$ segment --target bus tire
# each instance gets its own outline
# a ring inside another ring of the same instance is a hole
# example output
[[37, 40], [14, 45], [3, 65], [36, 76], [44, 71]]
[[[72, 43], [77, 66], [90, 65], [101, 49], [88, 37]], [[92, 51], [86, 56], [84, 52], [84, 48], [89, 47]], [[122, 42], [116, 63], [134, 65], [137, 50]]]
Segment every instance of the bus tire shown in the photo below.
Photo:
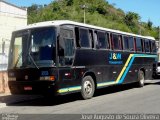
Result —
[[138, 84], [137, 82], [138, 87], [143, 87], [144, 85], [145, 80], [144, 77], [144, 73], [141, 69], [138, 73]]
[[82, 87], [81, 92], [81, 94], [83, 99], [89, 99], [93, 97], [95, 90], [95, 84], [93, 78], [90, 76], [85, 76], [82, 81], [81, 89]]

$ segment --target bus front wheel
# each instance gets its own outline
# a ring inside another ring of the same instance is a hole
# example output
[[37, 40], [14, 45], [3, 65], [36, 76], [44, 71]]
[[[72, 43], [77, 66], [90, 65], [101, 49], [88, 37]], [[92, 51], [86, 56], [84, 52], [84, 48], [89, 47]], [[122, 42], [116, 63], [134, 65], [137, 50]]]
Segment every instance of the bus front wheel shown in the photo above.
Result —
[[144, 79], [144, 73], [141, 69], [138, 73], [138, 87], [143, 87], [144, 85], [145, 80]]
[[85, 76], [82, 81], [82, 85], [81, 88], [82, 86], [81, 92], [81, 96], [82, 94], [83, 99], [89, 99], [93, 97], [95, 90], [95, 84], [93, 78], [90, 76]]

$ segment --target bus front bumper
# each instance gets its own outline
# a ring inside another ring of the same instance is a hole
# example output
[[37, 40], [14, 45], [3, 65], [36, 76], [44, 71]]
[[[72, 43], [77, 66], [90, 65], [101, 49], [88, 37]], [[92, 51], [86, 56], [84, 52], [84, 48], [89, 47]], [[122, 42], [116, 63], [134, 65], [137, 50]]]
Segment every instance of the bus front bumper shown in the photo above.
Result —
[[34, 94], [39, 95], [52, 94], [54, 95], [56, 90], [55, 89], [55, 85], [53, 81], [10, 81], [8, 82], [9, 88], [12, 94]]

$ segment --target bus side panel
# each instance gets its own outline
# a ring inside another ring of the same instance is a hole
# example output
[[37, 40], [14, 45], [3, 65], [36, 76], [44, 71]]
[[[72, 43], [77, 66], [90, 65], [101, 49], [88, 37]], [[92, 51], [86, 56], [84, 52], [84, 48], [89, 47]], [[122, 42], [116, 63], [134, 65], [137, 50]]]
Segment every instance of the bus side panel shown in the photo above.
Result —
[[90, 50], [86, 49], [82, 50], [78, 49], [76, 52], [75, 60], [74, 62], [74, 66], [80, 66], [85, 67], [89, 69], [92, 69], [92, 71], [95, 71], [97, 80], [97, 84], [100, 83], [100, 86], [105, 86], [110, 85], [117, 84], [129, 83], [136, 82], [138, 79], [138, 71], [142, 68], [144, 69], [145, 75], [145, 79], [147, 79], [151, 78], [152, 70], [152, 65], [155, 60], [155, 58], [153, 57], [144, 57], [148, 55], [142, 54], [138, 54], [126, 52], [118, 51], [97, 50]]
[[108, 58], [109, 57], [107, 51], [105, 50], [92, 50], [92, 49], [90, 50], [86, 49], [82, 50], [78, 49], [76, 52], [75, 60], [73, 66], [82, 67], [86, 68], [88, 71], [89, 72], [93, 72], [95, 75], [97, 79], [98, 84], [99, 82], [103, 82], [105, 78], [105, 81], [108, 81], [113, 80], [114, 77], [109, 70], [109, 67], [111, 67], [107, 64]]
[[[79, 48], [76, 52], [75, 60], [74, 65], [75, 66], [89, 67], [90, 69], [94, 69], [91, 71], [95, 71], [97, 80], [97, 83], [103, 83], [117, 81], [118, 83], [121, 79], [121, 83], [125, 81], [123, 80], [122, 82], [121, 77], [123, 77], [125, 73], [125, 71], [126, 69], [129, 64], [130, 63], [126, 64], [126, 63], [129, 58], [131, 59], [130, 55], [129, 53], [113, 52], [115, 51], [100, 50], [94, 51], [96, 50], [79, 50]], [[129, 80], [129, 82], [132, 82], [134, 79], [132, 76]], [[116, 84], [115, 82], [114, 84]], [[105, 83], [104, 85], [106, 85]]]
[[89, 71], [85, 68], [79, 67], [78, 68], [74, 67], [62, 67], [58, 68], [59, 70], [59, 77], [57, 83], [58, 88], [57, 90], [57, 94], [67, 94], [72, 92], [76, 92], [81, 90], [81, 83], [83, 76], [83, 74], [87, 71]]
[[145, 75], [145, 79], [151, 79], [152, 77], [153, 63], [155, 62], [155, 58], [150, 56], [148, 57], [146, 57], [147, 55], [142, 56], [141, 54], [136, 54], [137, 56], [138, 57], [134, 56], [133, 56], [129, 64], [131, 65], [129, 70], [128, 71], [124, 80], [126, 83], [130, 83], [131, 81], [134, 82], [138, 81], [138, 72], [139, 70], [143, 70], [143, 71]]

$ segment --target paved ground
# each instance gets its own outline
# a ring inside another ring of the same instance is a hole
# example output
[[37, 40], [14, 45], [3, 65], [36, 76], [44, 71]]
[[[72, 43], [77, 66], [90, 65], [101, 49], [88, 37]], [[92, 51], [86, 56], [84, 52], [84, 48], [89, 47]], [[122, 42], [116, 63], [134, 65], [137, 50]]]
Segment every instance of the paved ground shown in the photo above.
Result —
[[[81, 100], [81, 99], [78, 94], [74, 94], [51, 99], [51, 98], [48, 99], [41, 96], [29, 96], [31, 97], [25, 96], [1, 96], [0, 98], [1, 104], [6, 104], [6, 106], [4, 105], [4, 106], [0, 108], [0, 114], [8, 113], [19, 114], [33, 114], [24, 117], [27, 119], [29, 118], [38, 119], [45, 117], [45, 119], [55, 118], [56, 119], [63, 119], [58, 117], [65, 117], [64, 115], [60, 116], [56, 114], [112, 114], [114, 113], [124, 114], [129, 113], [134, 114], [132, 113], [147, 114], [160, 114], [160, 80], [148, 80], [143, 88], [137, 88], [133, 85], [135, 84], [130, 85], [126, 85], [120, 86], [109, 87], [105, 89], [98, 90], [94, 98], [87, 100]], [[71, 120], [78, 116], [66, 116], [65, 120], [66, 118], [70, 119]], [[37, 114], [44, 114], [37, 118]], [[79, 120], [82, 116], [83, 115], [78, 115]], [[15, 100], [11, 101], [11, 98]], [[49, 114], [55, 114], [57, 115], [51, 115]], [[2, 100], [3, 97], [3, 102]], [[8, 101], [6, 100], [9, 99]]]

